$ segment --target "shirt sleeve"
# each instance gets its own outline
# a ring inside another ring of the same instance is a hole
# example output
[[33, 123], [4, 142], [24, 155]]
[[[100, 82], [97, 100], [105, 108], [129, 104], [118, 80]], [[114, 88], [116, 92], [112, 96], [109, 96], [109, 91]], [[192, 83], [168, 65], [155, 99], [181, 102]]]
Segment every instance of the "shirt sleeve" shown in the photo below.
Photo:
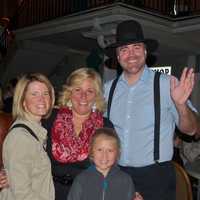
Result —
[[37, 142], [38, 141], [31, 140], [30, 136], [28, 136], [26, 132], [23, 133], [23, 130], [19, 129], [20, 130], [10, 132], [8, 137], [7, 137], [3, 147], [3, 152], [4, 166], [7, 170], [8, 178], [10, 186], [10, 190], [15, 200], [37, 200], [41, 199], [38, 195], [37, 193], [33, 192], [32, 187], [32, 172], [34, 164], [35, 159], [36, 159], [34, 155], [38, 155], [35, 152], [36, 146], [35, 142]]

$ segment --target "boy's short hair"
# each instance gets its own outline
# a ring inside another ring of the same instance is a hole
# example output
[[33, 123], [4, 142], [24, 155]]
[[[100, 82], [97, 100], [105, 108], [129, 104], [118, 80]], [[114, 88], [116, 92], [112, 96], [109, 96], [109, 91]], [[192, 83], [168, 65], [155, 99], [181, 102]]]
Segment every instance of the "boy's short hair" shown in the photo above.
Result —
[[110, 139], [115, 140], [119, 154], [120, 152], [120, 140], [115, 130], [116, 129], [110, 128], [104, 128], [106, 127], [97, 129], [96, 130], [90, 142], [89, 150], [89, 154], [90, 158], [92, 155], [92, 151], [94, 144], [95, 143], [97, 138], [101, 136], [105, 136], [109, 138]]

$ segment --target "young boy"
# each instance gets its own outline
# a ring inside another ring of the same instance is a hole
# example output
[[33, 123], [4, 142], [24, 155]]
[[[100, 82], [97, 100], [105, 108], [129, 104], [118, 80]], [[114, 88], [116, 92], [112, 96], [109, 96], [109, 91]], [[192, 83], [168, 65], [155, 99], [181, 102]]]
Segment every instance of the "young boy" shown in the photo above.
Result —
[[131, 177], [127, 174], [121, 171], [117, 165], [117, 161], [119, 157], [120, 153], [120, 142], [118, 137], [114, 129], [108, 128], [99, 128], [95, 133], [91, 141], [90, 146], [90, 150], [89, 155], [93, 165], [76, 177], [71, 188], [68, 196], [68, 200], [140, 200], [144, 199], [137, 193], [135, 193], [135, 189]]

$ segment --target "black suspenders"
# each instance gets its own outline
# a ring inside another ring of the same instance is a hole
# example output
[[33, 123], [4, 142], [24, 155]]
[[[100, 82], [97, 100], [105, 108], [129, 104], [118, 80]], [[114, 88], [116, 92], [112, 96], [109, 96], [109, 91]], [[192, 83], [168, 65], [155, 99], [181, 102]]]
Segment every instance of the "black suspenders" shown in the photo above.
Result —
[[[158, 72], [156, 72], [154, 78], [154, 103], [155, 117], [154, 134], [154, 160], [156, 163], [159, 159], [159, 149], [160, 131], [160, 80], [160, 73]], [[107, 108], [107, 114], [108, 120], [110, 117], [110, 113], [114, 91], [116, 87], [119, 77], [117, 77], [112, 83], [109, 93]]]
[[154, 128], [154, 160], [156, 163], [159, 159], [159, 155], [160, 151], [159, 152], [160, 136], [160, 83], [159, 79], [160, 77], [160, 73], [158, 72], [155, 73], [154, 82], [154, 113], [155, 117]]
[[119, 78], [119, 77], [118, 75], [116, 79], [114, 79], [114, 81], [112, 83], [109, 93], [108, 101], [107, 108], [107, 117], [109, 120], [110, 116], [110, 112], [112, 103], [112, 100], [114, 92], [115, 89]]

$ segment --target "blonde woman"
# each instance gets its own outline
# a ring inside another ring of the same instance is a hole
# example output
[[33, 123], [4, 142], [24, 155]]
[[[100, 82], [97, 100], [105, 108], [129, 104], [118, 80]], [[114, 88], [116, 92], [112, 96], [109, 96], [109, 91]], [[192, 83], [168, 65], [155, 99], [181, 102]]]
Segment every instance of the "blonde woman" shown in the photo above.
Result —
[[52, 167], [52, 171], [54, 179], [55, 191], [56, 200], [66, 200], [69, 189], [75, 176], [90, 165], [88, 157], [89, 145], [91, 139], [96, 129], [105, 126], [112, 127], [112, 123], [103, 117], [103, 113], [105, 106], [103, 94], [101, 78], [97, 72], [92, 69], [86, 68], [80, 68], [72, 73], [67, 79], [59, 98], [59, 109], [55, 109], [49, 119], [44, 124], [49, 131], [49, 135], [47, 143], [47, 150], [51, 159]]
[[13, 113], [14, 122], [11, 127], [9, 132], [5, 139], [3, 147], [3, 163], [7, 173], [9, 185], [9, 187], [2, 189], [2, 199], [11, 200], [53, 200], [55, 199], [53, 182], [51, 172], [51, 164], [48, 156], [46, 152], [46, 142], [47, 130], [41, 126], [41, 119], [46, 117], [49, 115], [54, 104], [54, 91], [52, 86], [46, 77], [40, 74], [30, 74], [22, 77], [19, 81], [16, 87], [14, 96]]

